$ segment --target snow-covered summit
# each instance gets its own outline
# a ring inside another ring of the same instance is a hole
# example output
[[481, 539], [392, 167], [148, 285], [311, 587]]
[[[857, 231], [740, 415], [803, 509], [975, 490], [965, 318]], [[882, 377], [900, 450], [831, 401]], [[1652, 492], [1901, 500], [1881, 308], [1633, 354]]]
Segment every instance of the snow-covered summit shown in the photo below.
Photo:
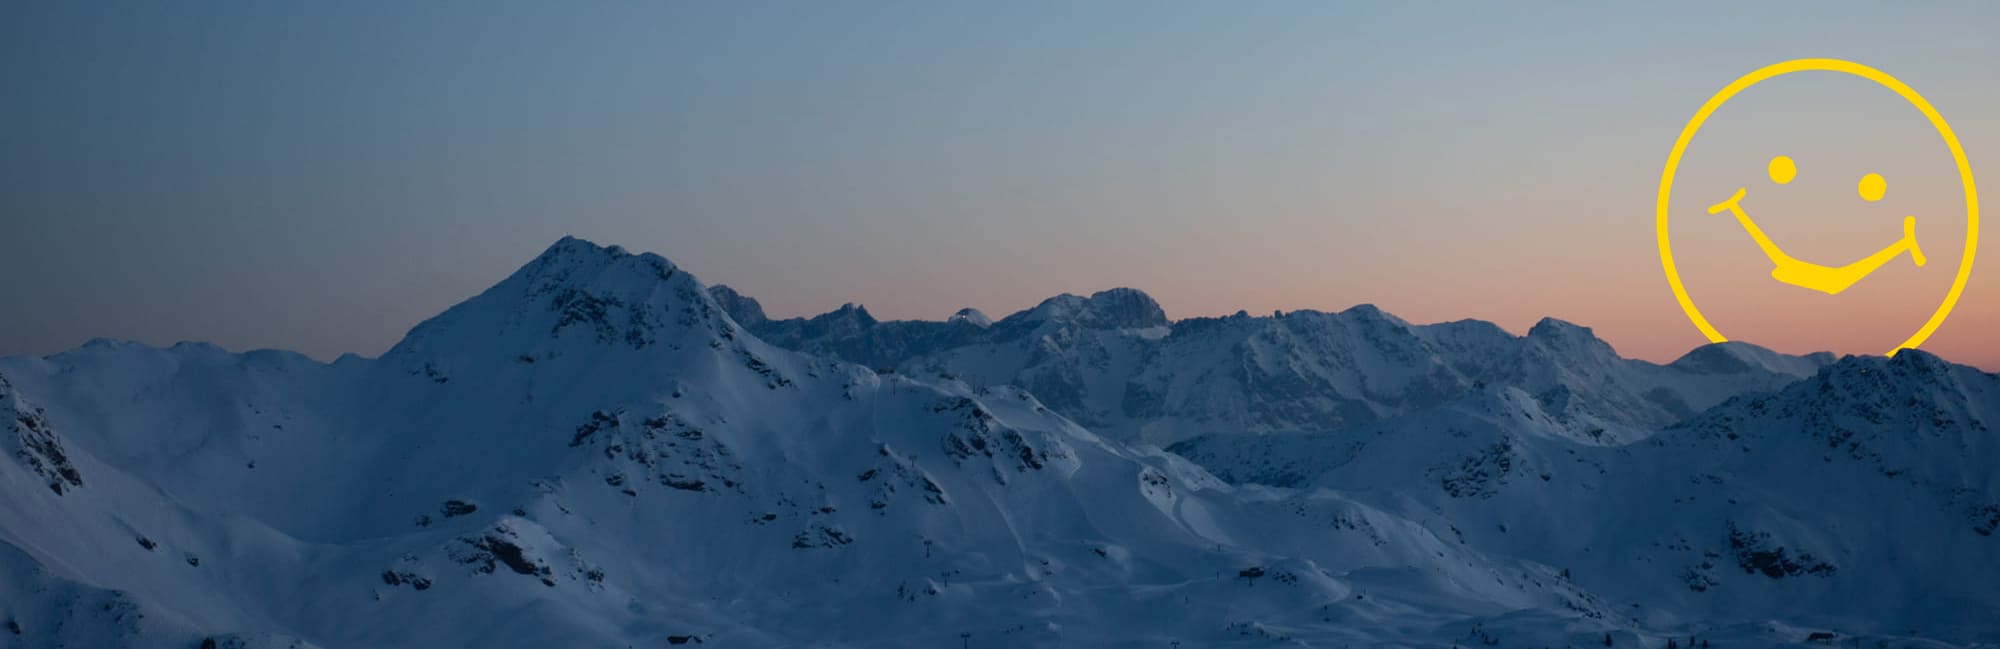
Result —
[[383, 357], [400, 363], [446, 359], [472, 361], [474, 356], [499, 354], [509, 358], [551, 353], [572, 346], [621, 346], [639, 350], [697, 327], [715, 335], [734, 328], [719, 317], [721, 311], [697, 281], [657, 254], [632, 254], [617, 246], [604, 247], [575, 237], [564, 237], [509, 277], [484, 292], [420, 324]]
[[1040, 323], [1053, 322], [1072, 323], [1081, 327], [1093, 329], [1140, 329], [1165, 326], [1169, 324], [1164, 311], [1156, 301], [1142, 291], [1130, 288], [1114, 288], [1097, 292], [1087, 297], [1067, 293], [1048, 298], [1033, 308], [1011, 315], [999, 322], [995, 326], [1027, 328]]
[[709, 288], [710, 297], [737, 323], [746, 327], [755, 327], [768, 319], [760, 303], [753, 298], [743, 295], [726, 285], [717, 284]]
[[948, 319], [946, 323], [963, 323], [982, 328], [992, 327], [993, 322], [986, 314], [975, 308], [967, 307], [956, 312]]
[[1723, 374], [1740, 372], [1749, 369], [1762, 369], [1767, 371], [1804, 376], [1815, 373], [1819, 368], [1833, 363], [1838, 358], [1829, 352], [1820, 352], [1803, 356], [1796, 356], [1779, 353], [1747, 342], [1731, 341], [1720, 343], [1713, 343], [1695, 348], [1670, 364], [1692, 372]]

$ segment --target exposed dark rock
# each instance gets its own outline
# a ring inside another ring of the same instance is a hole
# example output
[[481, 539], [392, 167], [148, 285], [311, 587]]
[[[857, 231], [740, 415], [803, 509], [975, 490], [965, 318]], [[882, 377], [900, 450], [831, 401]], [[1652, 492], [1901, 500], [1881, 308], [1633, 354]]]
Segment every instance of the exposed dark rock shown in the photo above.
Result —
[[419, 591], [426, 590], [432, 586], [432, 581], [428, 578], [409, 572], [399, 572], [386, 570], [380, 575], [383, 582], [390, 586], [409, 585], [414, 589]]
[[454, 553], [454, 559], [464, 564], [473, 566], [477, 574], [493, 574], [499, 566], [504, 566], [514, 573], [537, 577], [547, 586], [555, 586], [550, 566], [528, 555], [527, 550], [512, 540], [512, 532], [503, 526], [496, 526], [492, 532], [475, 538], [462, 538], [458, 540], [464, 546]]
[[819, 548], [832, 548], [850, 544], [855, 540], [839, 528], [815, 524], [810, 529], [796, 533], [791, 546], [798, 549]]
[[1973, 531], [1983, 536], [1992, 536], [1996, 530], [2000, 528], [2000, 505], [1989, 505], [1973, 507], [1969, 514], [1969, 518]]
[[58, 495], [64, 494], [68, 488], [80, 487], [84, 484], [80, 473], [70, 459], [60, 437], [49, 424], [43, 410], [20, 399], [4, 377], [0, 377], [0, 417], [6, 417], [5, 425], [15, 436], [14, 455], [32, 471], [43, 478], [47, 486]]
[[615, 427], [619, 424], [616, 415], [599, 410], [592, 413], [590, 421], [578, 426], [569, 444], [572, 448], [580, 446], [593, 435], [600, 431]]
[[1439, 474], [1440, 486], [1449, 495], [1455, 498], [1490, 498], [1498, 493], [1498, 487], [1506, 485], [1508, 477], [1514, 473], [1516, 456], [1513, 440], [1504, 438], [1462, 459], [1456, 466], [1433, 468]]
[[1829, 576], [1837, 572], [1837, 567], [1816, 559], [1812, 554], [1804, 552], [1789, 553], [1786, 547], [1772, 545], [1770, 535], [1763, 532], [1745, 532], [1732, 523], [1729, 527], [1729, 541], [1730, 548], [1744, 572], [1754, 574], [1760, 573], [1772, 579], [1778, 579], [1806, 574], [1824, 576]]

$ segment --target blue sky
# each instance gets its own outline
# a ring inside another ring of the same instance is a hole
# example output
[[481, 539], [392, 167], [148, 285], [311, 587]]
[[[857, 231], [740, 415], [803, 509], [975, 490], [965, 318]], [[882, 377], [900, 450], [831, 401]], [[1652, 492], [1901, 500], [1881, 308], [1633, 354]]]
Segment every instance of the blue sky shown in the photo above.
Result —
[[[0, 354], [51, 353], [96, 337], [297, 349], [318, 357], [383, 351], [414, 323], [492, 284], [564, 233], [664, 254], [710, 282], [735, 285], [779, 315], [804, 315], [859, 301], [882, 317], [941, 318], [966, 305], [999, 315], [1054, 294], [1129, 285], [1151, 292], [1174, 317], [1374, 303], [1416, 322], [1477, 316], [1518, 331], [1547, 314], [1591, 325], [1626, 353], [1666, 359], [1702, 342], [1668, 295], [1653, 248], [1651, 195], [1672, 137], [1709, 92], [1759, 66], [1804, 55], [1849, 58], [1892, 72], [1922, 91], [1954, 122], [1977, 164], [2000, 145], [1999, 9], [1983, 4], [1781, 3], [1666, 7], [1457, 3], [601, 3], [23, 3], [0, 7], [0, 207], [6, 235], [0, 262]], [[1977, 333], [2000, 328], [2000, 297], [1985, 298], [1986, 270], [1933, 345], [1959, 361], [2000, 362], [2000, 346]], [[1876, 351], [1866, 339], [1769, 334], [1758, 342], [1788, 350]], [[1841, 126], [1815, 109], [1753, 113], [1770, 126]]]

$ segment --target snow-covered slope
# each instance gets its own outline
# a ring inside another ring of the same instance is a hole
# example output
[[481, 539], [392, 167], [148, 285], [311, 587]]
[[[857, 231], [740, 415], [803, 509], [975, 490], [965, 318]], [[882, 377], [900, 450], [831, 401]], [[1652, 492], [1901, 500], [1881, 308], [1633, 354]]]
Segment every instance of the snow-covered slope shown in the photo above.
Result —
[[1621, 357], [1587, 328], [1547, 318], [1519, 337], [1477, 320], [1415, 326], [1367, 304], [1337, 313], [1297, 311], [1264, 317], [1195, 318], [1170, 323], [1155, 301], [1134, 289], [1114, 289], [1089, 296], [1061, 295], [985, 328], [960, 320], [879, 322], [855, 305], [809, 319], [764, 321], [756, 301], [719, 287], [718, 294], [760, 319], [753, 330], [773, 344], [920, 375], [953, 377], [975, 385], [1023, 386], [1066, 417], [1116, 439], [1166, 444], [1205, 434], [1330, 431], [1441, 404], [1492, 384], [1525, 389], [1578, 434], [1607, 445], [1632, 441], [1744, 391], [1773, 389], [1805, 376], [1834, 359], [1826, 354], [1795, 358], [1737, 342], [1704, 347], [1666, 366]]
[[[161, 349], [103, 340], [47, 359], [0, 358], [0, 647], [830, 646], [1224, 646], [1657, 645], [1691, 634], [1741, 647], [1793, 643], [1820, 629], [1967, 643], [2000, 630], [1991, 619], [1992, 453], [1983, 423], [1994, 413], [1992, 377], [1922, 356], [1841, 362], [1782, 392], [1739, 398], [1643, 442], [1615, 447], [1588, 427], [1619, 412], [1613, 399], [1663, 389], [1692, 404], [1819, 364], [1743, 347], [1706, 348], [1670, 366], [1635, 366], [1560, 323], [1521, 339], [1467, 324], [1417, 328], [1374, 312], [1169, 324], [1136, 290], [1057, 299], [994, 323], [975, 313], [924, 328], [926, 338], [834, 336], [890, 358], [902, 344], [1003, 363], [1010, 345], [1042, 346], [1048, 382], [1023, 388], [850, 363], [769, 345], [738, 319], [796, 344], [828, 331], [889, 332], [856, 307], [816, 321], [765, 321], [751, 299], [706, 286], [667, 260], [567, 238], [491, 289], [420, 325], [384, 357], [322, 363], [284, 352], [233, 353], [198, 343]], [[1329, 352], [1292, 373], [1371, 395], [1369, 416], [1331, 433], [1200, 439], [1311, 440], [1313, 457], [1277, 480], [1256, 479], [1269, 459], [1177, 447], [1239, 485], [1177, 455], [1095, 434], [1033, 390], [1062, 385], [1062, 359], [1079, 352], [1085, 405], [1115, 376], [1188, 400], [1204, 389], [1257, 395], [1265, 413], [1324, 411], [1310, 388], [1269, 393], [1266, 382], [1203, 382], [1201, 369], [1303, 349]], [[1704, 390], [1639, 382], [1650, 373], [1720, 377]], [[1825, 464], [1847, 483], [1825, 489], [1807, 469]], [[1470, 366], [1451, 348], [1498, 348]]]
[[1695, 631], [1744, 615], [1877, 638], [1907, 635], [1992, 639], [2000, 612], [2000, 560], [1991, 538], [2000, 521], [2000, 452], [1990, 425], [2000, 413], [2000, 378], [1910, 350], [1893, 359], [1848, 357], [1781, 391], [1741, 396], [1639, 443], [1617, 447], [1581, 443], [1532, 396], [1513, 388], [1491, 388], [1440, 407], [1330, 434], [1202, 437], [1171, 448], [1231, 481], [1330, 490], [1452, 534], [1462, 542], [1493, 553], [1562, 567], [1567, 579], [1651, 625]]
[[[0, 566], [11, 574], [0, 602], [6, 641], [32, 646], [289, 646], [647, 646], [696, 641], [732, 646], [936, 646], [971, 632], [989, 646], [1271, 642], [1276, 638], [1426, 638], [1471, 615], [1550, 608], [1566, 594], [1517, 584], [1426, 589], [1477, 572], [1544, 570], [1445, 544], [1431, 532], [1343, 499], [1316, 499], [1301, 507], [1376, 524], [1388, 544], [1321, 542], [1311, 530], [1264, 521], [1260, 503], [1173, 457], [1114, 446], [1049, 411], [1022, 390], [919, 381], [774, 348], [746, 334], [693, 278], [663, 259], [566, 239], [496, 287], [420, 325], [383, 358], [322, 364], [278, 351], [232, 354], [202, 344], [159, 349], [106, 341], [48, 359], [8, 359], [1, 365], [11, 461], [0, 463]], [[1324, 621], [1386, 617], [1408, 608], [1425, 612], [1365, 635]], [[1402, 574], [1370, 600], [1378, 580], [1346, 574], [1388, 565]], [[1304, 550], [1280, 555], [1261, 549], [1267, 539]], [[1433, 552], [1456, 558], [1449, 569], [1429, 564]]]

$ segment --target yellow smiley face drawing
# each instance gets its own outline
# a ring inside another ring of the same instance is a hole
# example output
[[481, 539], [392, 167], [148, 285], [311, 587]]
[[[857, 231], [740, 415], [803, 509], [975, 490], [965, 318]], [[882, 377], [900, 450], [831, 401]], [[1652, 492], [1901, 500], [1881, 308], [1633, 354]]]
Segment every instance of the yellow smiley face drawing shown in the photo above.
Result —
[[[1966, 206], [1966, 236], [1963, 257], [1949, 291], [1928, 320], [1917, 331], [1888, 351], [1891, 356], [1901, 349], [1917, 348], [1941, 325], [1964, 290], [1975, 256], [1978, 224], [1976, 190], [1972, 171], [1958, 139], [1944, 118], [1923, 97], [1897, 79], [1874, 68], [1838, 59], [1801, 59], [1768, 66], [1735, 80], [1709, 99], [1683, 129], [1670, 154], [1662, 176], [1657, 203], [1657, 235], [1665, 274], [1675, 295], [1690, 320], [1714, 343], [1728, 340], [1703, 315], [1686, 290], [1676, 266], [1669, 239], [1671, 191], [1682, 158], [1690, 141], [1712, 114], [1740, 92], [1760, 82], [1789, 73], [1814, 70], [1839, 72], [1864, 78], [1890, 90], [1923, 113], [1948, 147], [1959, 174]], [[1743, 204], [1752, 187], [1744, 185], [1727, 198], [1707, 207], [1709, 215], [1730, 214], [1772, 263], [1771, 277], [1779, 282], [1832, 295], [1840, 294], [1878, 269], [1907, 253], [1912, 263], [1921, 267], [1928, 261], [1917, 239], [1915, 214], [1902, 217], [1901, 237], [1863, 258], [1841, 266], [1827, 266], [1794, 258], [1760, 228]], [[1766, 165], [1770, 182], [1781, 185], [1791, 182], [1800, 172], [1798, 163], [1785, 155], [1776, 155]], [[1888, 191], [1887, 178], [1869, 172], [1856, 181], [1856, 193], [1864, 202], [1880, 201]]]
[[[1787, 254], [1758, 227], [1741, 205], [1748, 187], [1739, 189], [1728, 199], [1707, 208], [1710, 215], [1726, 211], [1732, 214], [1773, 264], [1772, 278], [1784, 283], [1830, 294], [1838, 294], [1906, 251], [1918, 267], [1928, 263], [1915, 239], [1915, 216], [1907, 216], [1903, 218], [1902, 238], [1861, 260], [1839, 267], [1830, 267], [1799, 260]], [[1866, 201], [1879, 201], [1886, 194], [1886, 181], [1879, 174], [1864, 175], [1857, 185], [1857, 193]], [[1797, 175], [1796, 162], [1783, 155], [1772, 158], [1769, 167], [1770, 180], [1778, 184], [1787, 184]]]

